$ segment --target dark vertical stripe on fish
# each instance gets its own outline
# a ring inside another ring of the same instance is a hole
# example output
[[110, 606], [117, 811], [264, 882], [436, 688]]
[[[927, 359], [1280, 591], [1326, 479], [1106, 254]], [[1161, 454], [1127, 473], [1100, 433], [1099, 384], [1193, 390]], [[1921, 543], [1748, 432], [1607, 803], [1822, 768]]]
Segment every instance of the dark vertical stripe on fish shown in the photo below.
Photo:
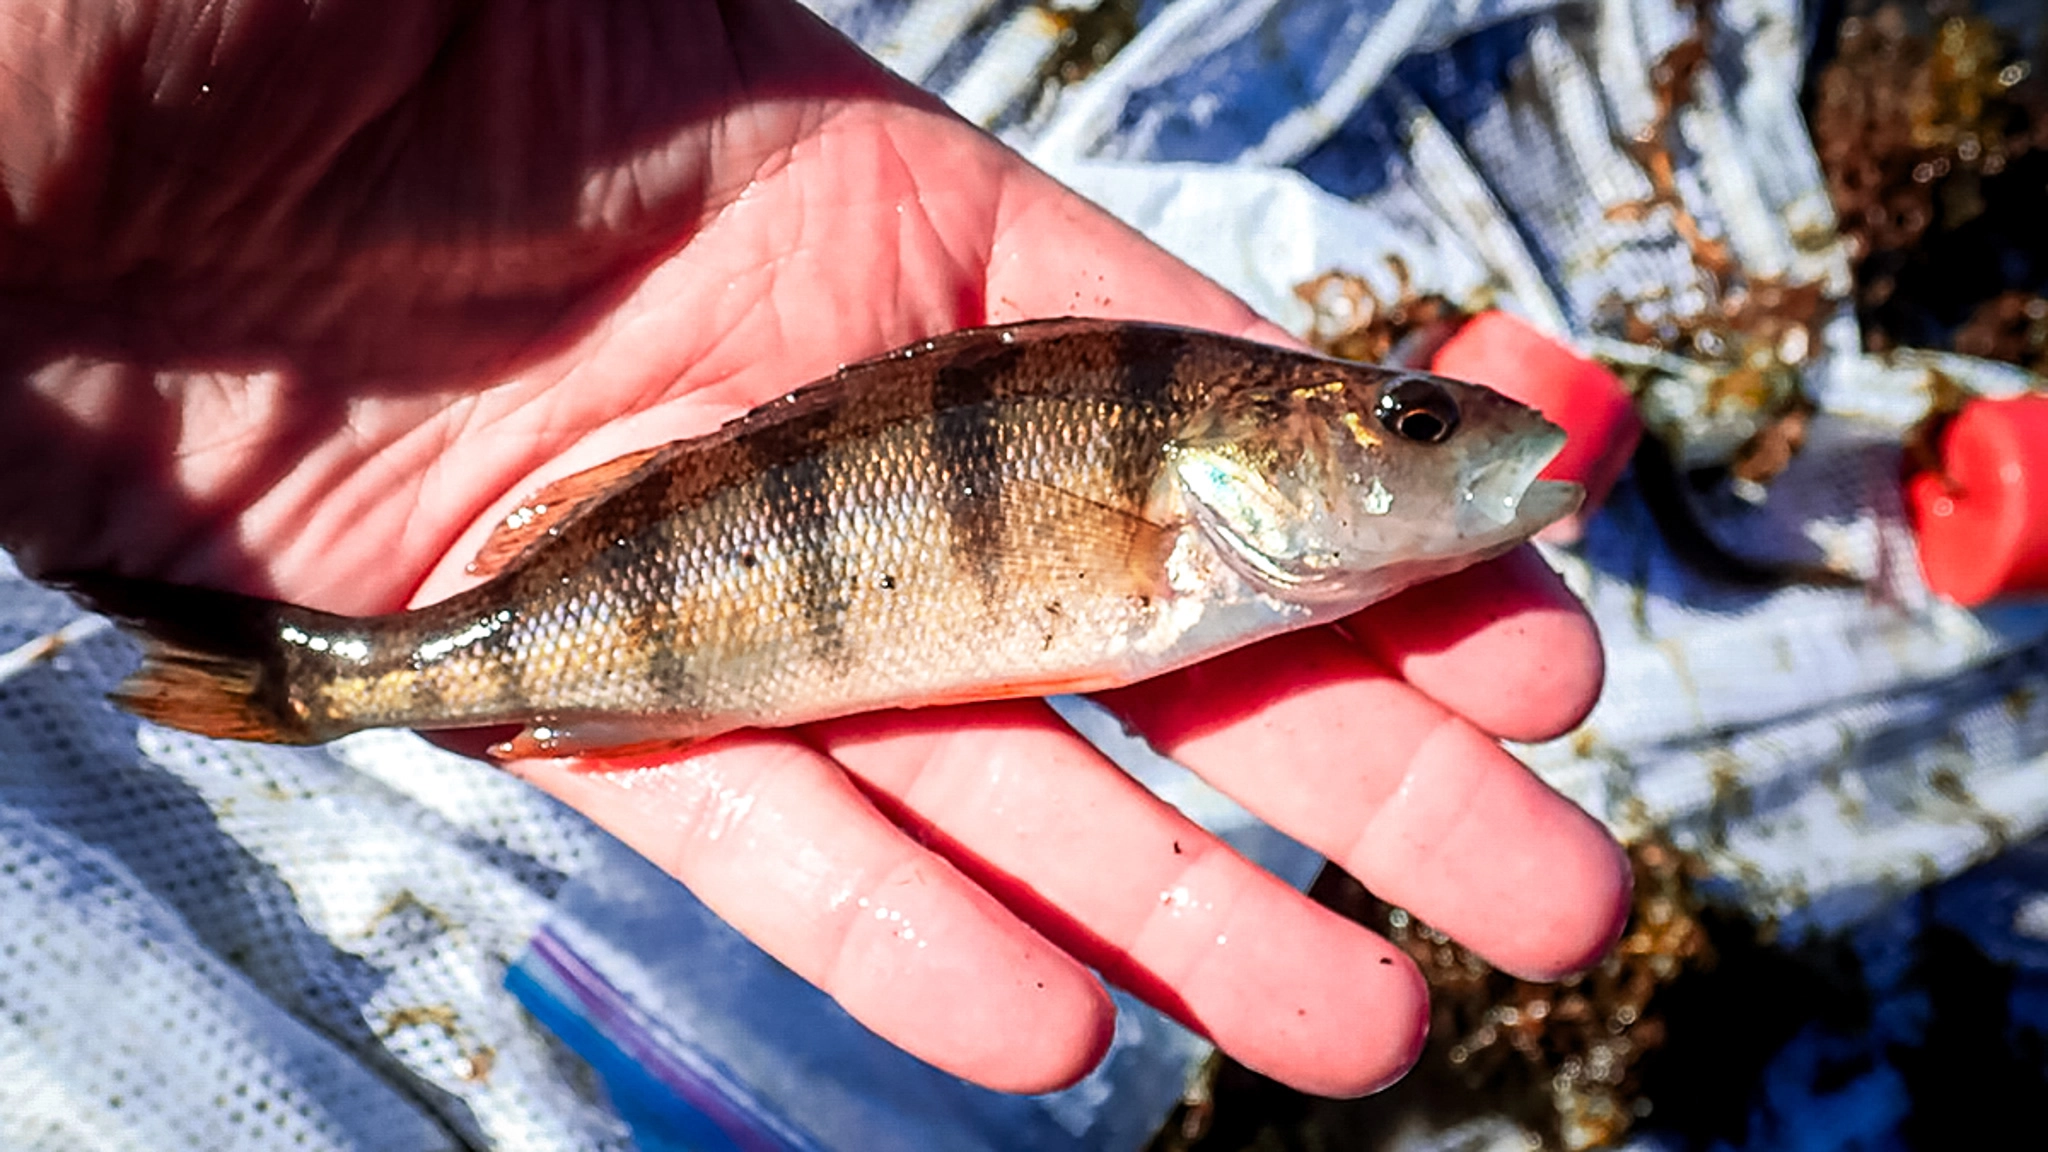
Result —
[[[649, 574], [650, 597], [628, 620], [628, 631], [641, 636], [652, 647], [647, 677], [673, 710], [695, 709], [702, 701], [703, 687], [692, 668], [692, 621], [684, 619], [682, 606], [692, 602], [681, 585], [689, 579], [695, 565], [679, 564], [666, 577], [658, 571]], [[643, 545], [650, 555], [677, 557], [687, 556], [692, 547], [685, 538], [681, 517], [667, 517], [657, 521], [643, 536]], [[736, 558], [725, 562], [750, 563]]]
[[1134, 507], [1142, 506], [1150, 494], [1162, 464], [1164, 414], [1172, 401], [1177, 374], [1188, 354], [1162, 355], [1145, 341], [1156, 341], [1156, 335], [1126, 329], [1117, 333], [1120, 348], [1113, 362], [1118, 365], [1117, 396], [1124, 409], [1114, 427], [1113, 481], [1119, 494]]
[[997, 599], [1004, 528], [1003, 498], [1005, 479], [997, 399], [1002, 382], [1016, 369], [1018, 354], [1012, 349], [991, 355], [978, 353], [938, 368], [933, 388], [930, 448], [940, 476], [942, 501], [949, 520], [957, 558], [979, 583], [985, 603]]
[[701, 686], [682, 643], [681, 630], [676, 627], [672, 608], [666, 604], [650, 603], [626, 618], [624, 629], [631, 643], [647, 654], [645, 678], [659, 698], [661, 708], [672, 710], [690, 710], [701, 702]]
[[432, 716], [446, 712], [449, 701], [436, 677], [428, 672], [415, 672], [406, 676], [407, 696], [407, 707], [415, 714], [421, 716]]
[[831, 666], [842, 667], [850, 655], [843, 627], [849, 604], [847, 559], [840, 554], [838, 534], [833, 531], [829, 499], [830, 477], [822, 449], [836, 416], [832, 408], [820, 408], [759, 429], [746, 441], [760, 472], [756, 482], [770, 524], [781, 525], [781, 531], [767, 534], [779, 538], [790, 548], [789, 561], [797, 603], [805, 618], [816, 655]]

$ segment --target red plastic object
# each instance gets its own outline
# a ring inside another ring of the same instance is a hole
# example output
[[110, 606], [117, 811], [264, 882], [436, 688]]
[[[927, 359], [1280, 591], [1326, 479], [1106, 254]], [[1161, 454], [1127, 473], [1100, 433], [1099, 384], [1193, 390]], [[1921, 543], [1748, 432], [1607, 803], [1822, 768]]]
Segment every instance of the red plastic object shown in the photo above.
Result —
[[1544, 538], [1568, 541], [1577, 537], [1586, 518], [1598, 507], [1633, 454], [1642, 430], [1627, 386], [1603, 366], [1572, 351], [1510, 314], [1492, 310], [1473, 317], [1436, 351], [1429, 369], [1437, 374], [1483, 384], [1535, 408], [1567, 432], [1567, 445], [1542, 473], [1545, 478], [1576, 481], [1586, 488], [1586, 502], [1574, 517], [1545, 531]]
[[2005, 398], [1971, 400], [1939, 435], [1940, 472], [1920, 472], [1908, 478], [1905, 495], [1926, 582], [1935, 593], [1969, 607], [2001, 598], [2048, 595], [2048, 395], [2029, 394]]

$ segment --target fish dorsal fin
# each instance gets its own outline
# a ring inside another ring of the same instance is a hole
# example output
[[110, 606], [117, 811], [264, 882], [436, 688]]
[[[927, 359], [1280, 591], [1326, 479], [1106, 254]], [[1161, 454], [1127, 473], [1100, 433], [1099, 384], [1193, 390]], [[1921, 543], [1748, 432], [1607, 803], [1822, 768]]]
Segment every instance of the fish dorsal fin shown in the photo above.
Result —
[[623, 481], [670, 446], [660, 445], [628, 454], [552, 482], [526, 499], [496, 526], [466, 570], [471, 575], [488, 578], [503, 572], [583, 509], [608, 495]]

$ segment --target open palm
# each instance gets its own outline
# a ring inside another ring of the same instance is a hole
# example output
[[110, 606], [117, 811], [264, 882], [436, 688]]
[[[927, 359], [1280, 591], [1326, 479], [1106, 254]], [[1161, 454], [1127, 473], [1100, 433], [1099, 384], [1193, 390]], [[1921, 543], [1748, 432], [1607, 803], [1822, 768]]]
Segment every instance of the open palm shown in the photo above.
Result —
[[[1072, 313], [1151, 318], [1282, 340], [1234, 300], [879, 69], [785, 0], [380, 4], [360, 2], [47, 6], [0, 2], [0, 167], [12, 212], [0, 220], [0, 443], [8, 469], [0, 531], [30, 569], [95, 567], [280, 596], [331, 610], [367, 612], [446, 596], [491, 522], [537, 485], [626, 451], [701, 431], [851, 360], [963, 325]], [[1316, 907], [1156, 802], [1031, 701], [857, 717], [790, 732], [740, 732], [666, 761], [607, 776], [540, 761], [511, 767], [614, 831], [881, 1034], [934, 1063], [996, 1088], [1041, 1091], [1080, 1076], [1107, 1044], [1110, 1009], [1090, 966], [1177, 1014], [1249, 1064], [1314, 1092], [1359, 1093], [1396, 1076], [1418, 1048], [1426, 1012], [1419, 976], [1392, 946]], [[1547, 737], [1576, 722], [1597, 690], [1600, 660], [1589, 626], [1541, 563], [1525, 552], [1403, 596], [1350, 623], [1272, 641], [1108, 697], [1134, 727], [1284, 830], [1511, 970], [1554, 975], [1591, 960], [1619, 928], [1627, 870], [1599, 827], [1530, 777], [1488, 737]]]

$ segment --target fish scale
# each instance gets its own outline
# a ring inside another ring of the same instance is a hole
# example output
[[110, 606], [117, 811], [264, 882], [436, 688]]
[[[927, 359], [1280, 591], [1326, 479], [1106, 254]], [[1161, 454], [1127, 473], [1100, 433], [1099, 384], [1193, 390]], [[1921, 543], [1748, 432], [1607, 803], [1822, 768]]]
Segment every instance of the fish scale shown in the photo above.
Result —
[[1058, 319], [956, 333], [843, 369], [704, 436], [629, 455], [551, 485], [508, 518], [478, 558], [485, 582], [434, 606], [354, 619], [295, 605], [90, 574], [66, 582], [146, 639], [145, 663], [116, 696], [140, 715], [215, 735], [292, 742], [320, 741], [369, 727], [524, 726], [503, 754], [600, 755], [694, 740], [738, 727], [798, 723], [872, 709], [1103, 688], [1150, 676], [1281, 631], [1334, 619], [1407, 586], [1500, 553], [1577, 504], [1576, 488], [1535, 479], [1563, 436], [1531, 410], [1481, 387], [1350, 364], [1210, 333], [1119, 321]]
[[[1073, 437], [1064, 447], [1035, 432], [1064, 426], [1087, 413], [1033, 413], [1012, 422], [988, 421], [987, 464], [963, 480], [957, 465], [961, 454], [938, 449], [928, 427], [910, 424], [821, 454], [816, 492], [764, 521], [763, 532], [785, 545], [750, 571], [752, 589], [738, 588], [717, 544], [683, 560], [679, 618], [696, 622], [682, 644], [726, 670], [724, 695], [705, 704], [724, 713], [775, 712], [837, 690], [851, 677], [887, 694], [937, 690], [966, 670], [977, 678], [1038, 677], [1065, 656], [1044, 643], [1043, 604], [1057, 594], [1003, 569], [1002, 538], [1037, 529], [1014, 500], [1005, 512], [996, 475], [1009, 475], [1113, 500], [1106, 471], [1072, 458]], [[1127, 589], [1103, 582], [1066, 591], [1069, 613], [1105, 628], [1127, 630], [1135, 613]], [[747, 485], [700, 513], [709, 525], [748, 521], [739, 511], [755, 501]], [[828, 589], [805, 588], [821, 575], [836, 582]], [[719, 635], [726, 621], [740, 621], [739, 635]], [[756, 675], [746, 670], [750, 660], [767, 664]], [[962, 489], [978, 481], [983, 490], [971, 496]], [[815, 643], [820, 634], [838, 638], [829, 646]], [[744, 627], [764, 617], [769, 628]]]

